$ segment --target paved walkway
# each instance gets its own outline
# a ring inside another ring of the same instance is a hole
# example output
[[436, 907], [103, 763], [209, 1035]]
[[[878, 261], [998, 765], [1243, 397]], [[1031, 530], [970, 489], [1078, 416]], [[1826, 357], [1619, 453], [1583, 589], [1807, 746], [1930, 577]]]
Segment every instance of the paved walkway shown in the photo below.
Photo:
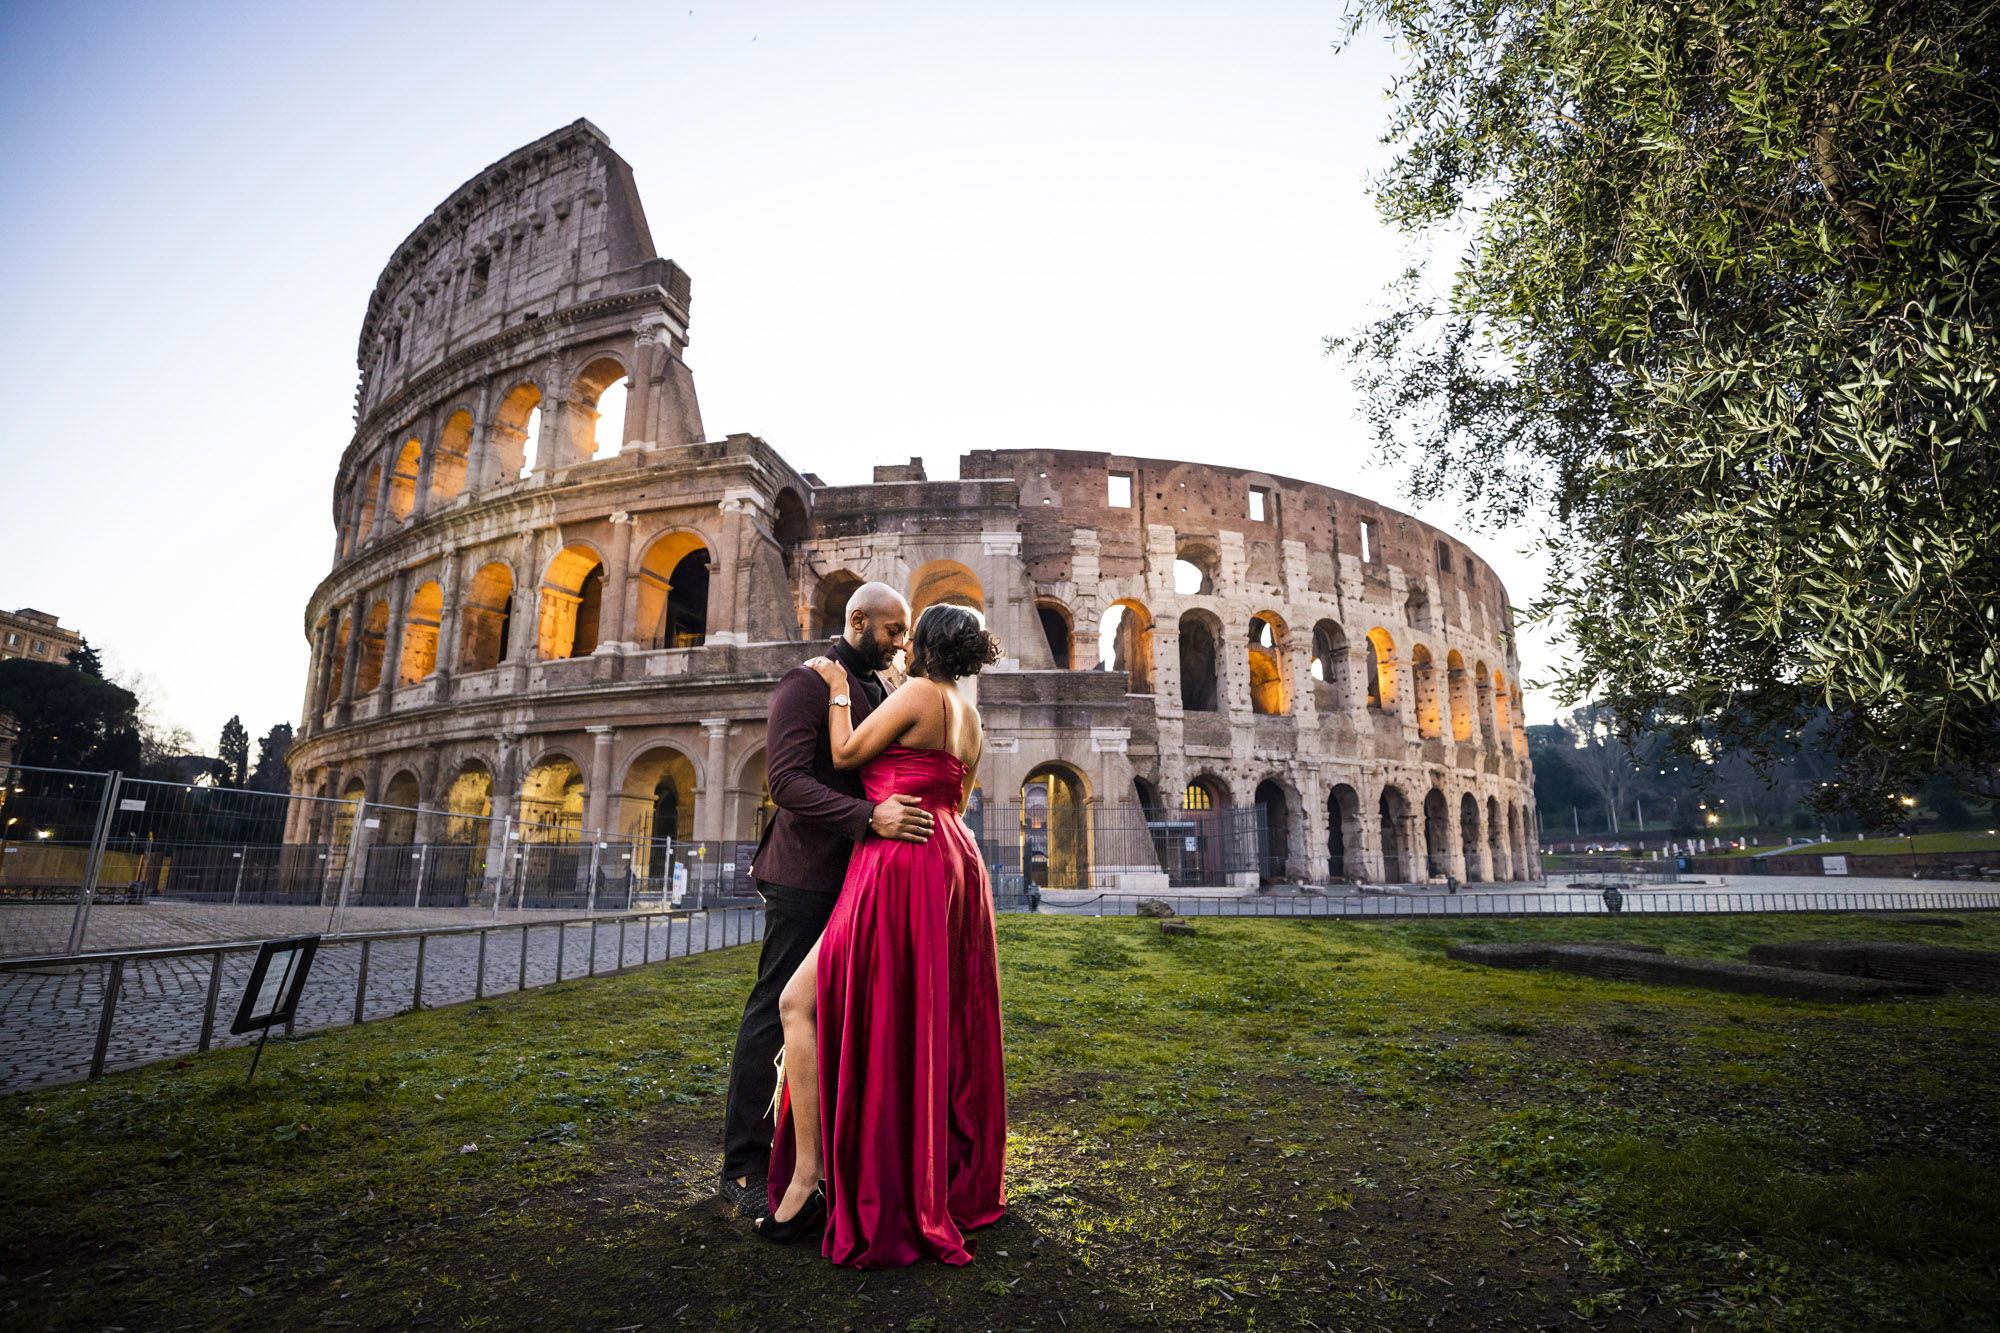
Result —
[[[483, 992], [490, 996], [518, 989], [546, 985], [556, 980], [558, 936], [564, 979], [590, 973], [601, 973], [762, 939], [762, 911], [736, 907], [653, 919], [650, 928], [638, 921], [557, 926], [546, 920], [506, 925], [486, 933]], [[109, 969], [101, 964], [58, 964], [34, 971], [0, 971], [0, 1092], [87, 1077]], [[107, 1069], [134, 1067], [196, 1050], [215, 954], [131, 962], [125, 966], [107, 1053]], [[362, 951], [356, 942], [323, 940], [301, 997], [297, 1028], [303, 1031], [352, 1023]], [[481, 989], [479, 935], [434, 936], [425, 944], [421, 1002], [427, 1008], [473, 999]], [[406, 1011], [417, 1001], [416, 941], [376, 941], [370, 946], [363, 1014], [370, 1020]], [[255, 1033], [233, 1038], [227, 1031], [248, 982], [255, 951], [224, 954], [213, 1044], [240, 1045], [255, 1041]], [[428, 912], [406, 912], [432, 928], [449, 924]], [[368, 929], [398, 928], [383, 922], [370, 922]]]

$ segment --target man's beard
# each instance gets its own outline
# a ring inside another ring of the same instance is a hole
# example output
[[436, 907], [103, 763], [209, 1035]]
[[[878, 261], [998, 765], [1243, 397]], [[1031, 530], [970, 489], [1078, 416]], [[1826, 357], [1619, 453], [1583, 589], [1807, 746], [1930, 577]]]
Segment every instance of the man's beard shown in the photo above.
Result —
[[879, 673], [887, 668], [895, 660], [896, 650], [893, 646], [882, 644], [870, 637], [857, 646], [857, 654], [861, 659], [866, 670]]

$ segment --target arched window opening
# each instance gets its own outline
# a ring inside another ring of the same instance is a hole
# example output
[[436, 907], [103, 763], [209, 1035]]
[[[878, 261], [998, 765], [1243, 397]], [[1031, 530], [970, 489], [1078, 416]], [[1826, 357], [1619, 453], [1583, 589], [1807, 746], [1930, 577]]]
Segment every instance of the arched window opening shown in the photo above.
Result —
[[1135, 798], [1139, 805], [1145, 819], [1150, 822], [1158, 821], [1164, 812], [1159, 790], [1153, 782], [1143, 777], [1135, 776], [1133, 780]]
[[352, 845], [354, 819], [365, 792], [365, 784], [360, 776], [349, 777], [343, 788], [340, 799], [341, 803], [335, 814], [330, 845], [335, 848], [346, 849]]
[[1367, 637], [1370, 649], [1366, 656], [1367, 672], [1368, 706], [1374, 709], [1393, 712], [1398, 706], [1398, 695], [1393, 640], [1385, 630], [1378, 627], [1369, 631]]
[[530, 770], [523, 783], [519, 804], [520, 840], [525, 843], [575, 843], [580, 835], [586, 785], [579, 768], [572, 760], [560, 755], [552, 755], [541, 760]]
[[449, 503], [463, 492], [467, 479], [473, 426], [471, 413], [460, 409], [448, 418], [442, 430], [432, 463], [430, 502], [433, 507]]
[[1215, 578], [1218, 562], [1213, 552], [1196, 542], [1181, 547], [1172, 569], [1174, 591], [1181, 596], [1214, 594]]
[[1349, 671], [1347, 645], [1344, 632], [1336, 622], [1322, 619], [1314, 628], [1313, 651], [1310, 673], [1314, 682], [1315, 706], [1322, 711], [1342, 711], [1348, 706]]
[[1033, 770], [1021, 788], [1021, 863], [1027, 883], [1046, 889], [1080, 889], [1088, 886], [1087, 831], [1084, 820], [1084, 789], [1080, 777], [1064, 765], [1045, 765]]
[[423, 448], [421, 440], [413, 437], [405, 442], [396, 457], [389, 484], [389, 503], [391, 516], [398, 522], [408, 521], [414, 510]]
[[697, 782], [692, 760], [676, 749], [662, 746], [642, 754], [629, 768], [619, 798], [619, 833], [633, 844], [635, 857], [634, 873], [648, 878], [669, 875], [672, 845], [692, 840]]
[[363, 624], [356, 684], [357, 693], [365, 693], [377, 689], [381, 683], [388, 615], [387, 601], [376, 601], [371, 608]]
[[1053, 664], [1059, 670], [1072, 669], [1072, 625], [1068, 611], [1058, 603], [1045, 600], [1037, 602], [1037, 615], [1048, 646]]
[[940, 560], [926, 563], [913, 572], [910, 602], [913, 626], [917, 616], [931, 604], [942, 602], [963, 606], [984, 613], [986, 608], [982, 584], [975, 573], [964, 565], [952, 561]]
[[443, 602], [439, 583], [428, 581], [419, 586], [412, 595], [406, 612], [404, 634], [400, 655], [399, 683], [406, 685], [418, 683], [432, 675], [436, 668]]
[[513, 607], [513, 574], [507, 565], [495, 562], [481, 567], [471, 582], [462, 613], [461, 636], [461, 671], [481, 671], [497, 667], [507, 657]]
[[1393, 786], [1384, 786], [1378, 802], [1384, 881], [1394, 883], [1408, 882], [1414, 878], [1414, 866], [1409, 854], [1413, 820], [1407, 800], [1401, 791]]
[[1269, 884], [1289, 881], [1289, 830], [1290, 808], [1288, 795], [1283, 786], [1271, 779], [1259, 783], [1254, 794], [1257, 817], [1256, 829], [1260, 883]]
[[482, 762], [472, 760], [466, 762], [455, 776], [448, 790], [445, 803], [447, 817], [444, 828], [444, 840], [451, 844], [465, 846], [483, 846], [488, 840], [493, 804], [494, 785], [492, 773]]
[[816, 591], [812, 633], [813, 638], [823, 640], [844, 634], [846, 606], [853, 593], [863, 585], [863, 579], [849, 571], [843, 570], [826, 576], [820, 580]]
[[379, 464], [370, 467], [362, 484], [353, 509], [355, 518], [349, 550], [356, 550], [370, 539], [373, 533], [377, 512], [377, 497], [381, 482], [381, 469]]
[[1468, 792], [1461, 797], [1459, 816], [1461, 847], [1465, 868], [1465, 875], [1468, 882], [1484, 881], [1492, 878], [1482, 865], [1479, 808], [1475, 798]]
[[1198, 613], [1183, 613], [1179, 625], [1180, 680], [1183, 711], [1192, 712], [1213, 712], [1218, 710], [1217, 670], [1215, 636], [1206, 618]]
[[773, 539], [779, 548], [784, 569], [788, 579], [794, 575], [798, 555], [802, 546], [810, 537], [810, 521], [804, 502], [794, 489], [787, 487], [779, 490], [774, 502]]
[[529, 475], [539, 446], [541, 393], [535, 385], [524, 382], [515, 386], [504, 396], [496, 413], [489, 446], [494, 460], [494, 477], [502, 482]]
[[1412, 647], [1412, 669], [1419, 736], [1438, 739], [1443, 734], [1441, 701], [1434, 664], [1430, 651], [1426, 646], [1419, 644]]
[[1423, 808], [1426, 875], [1431, 878], [1443, 878], [1450, 874], [1448, 806], [1443, 793], [1433, 787], [1426, 795]]
[[396, 774], [385, 787], [381, 807], [371, 806], [370, 814], [381, 820], [381, 826], [373, 840], [375, 847], [408, 847], [416, 843], [416, 821], [420, 799], [419, 783], [415, 775], [405, 770]]
[[1098, 646], [1098, 670], [1125, 671], [1129, 677], [1128, 693], [1153, 694], [1153, 640], [1151, 616], [1143, 605], [1135, 601], [1121, 600], [1110, 607], [1100, 622]]
[[621, 453], [624, 440], [629, 384], [624, 367], [612, 358], [601, 358], [587, 366], [578, 378], [573, 396], [572, 419], [581, 442], [575, 456], [579, 461]]
[[1495, 747], [1494, 706], [1491, 676], [1485, 663], [1481, 661], [1475, 665], [1475, 680], [1477, 695], [1477, 710], [1482, 741], [1485, 747], [1490, 750]]
[[1447, 669], [1452, 735], [1456, 742], [1467, 742], [1473, 738], [1474, 713], [1471, 695], [1471, 683], [1461, 654], [1453, 649], [1447, 655]]
[[642, 644], [651, 649], [699, 647], [705, 641], [711, 556], [700, 535], [682, 529], [661, 535], [648, 547], [638, 569], [636, 627]]
[[1329, 877], [1338, 880], [1359, 878], [1362, 868], [1358, 858], [1361, 847], [1360, 800], [1358, 793], [1349, 785], [1339, 783], [1329, 794], [1327, 804]]
[[739, 839], [759, 843], [777, 808], [769, 791], [766, 753], [760, 748], [744, 763], [732, 793], [732, 805], [735, 809], [731, 825]]
[[1286, 632], [1284, 623], [1272, 613], [1264, 612], [1252, 617], [1249, 632], [1249, 674], [1252, 709], [1258, 714], [1279, 715], [1288, 713], [1290, 705], [1289, 683], [1284, 668], [1284, 644]]
[[1486, 812], [1486, 825], [1490, 872], [1495, 881], [1510, 880], [1514, 878], [1504, 844], [1504, 834], [1498, 799], [1489, 797]]
[[538, 629], [538, 651], [544, 661], [588, 655], [596, 649], [603, 590], [603, 564], [594, 551], [584, 546], [568, 546], [551, 562], [540, 589], [541, 608]]

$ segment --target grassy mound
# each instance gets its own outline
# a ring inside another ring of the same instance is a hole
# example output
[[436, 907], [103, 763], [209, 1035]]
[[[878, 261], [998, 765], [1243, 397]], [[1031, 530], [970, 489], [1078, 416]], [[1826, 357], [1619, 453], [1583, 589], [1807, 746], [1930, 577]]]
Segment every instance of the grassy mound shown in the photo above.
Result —
[[2000, 921], [1947, 931], [1833, 917], [1372, 922], [1203, 920], [1191, 939], [1131, 919], [1002, 918], [1011, 1104], [1010, 1216], [981, 1236], [973, 1266], [859, 1274], [832, 1269], [811, 1250], [762, 1246], [710, 1201], [729, 1044], [755, 959], [748, 948], [272, 1045], [255, 1085], [244, 1086], [247, 1052], [223, 1052], [0, 1103], [0, 1324], [41, 1328], [1058, 1328], [1237, 1326], [1283, 1328], [1725, 1327], [1815, 1330], [1973, 1327], [2000, 1305], [2000, 997], [1959, 996], [1854, 1009], [1485, 969], [1444, 960], [1447, 943], [1597, 937], [1739, 960], [1749, 943], [1798, 938], [1889, 938], [2000, 948]]

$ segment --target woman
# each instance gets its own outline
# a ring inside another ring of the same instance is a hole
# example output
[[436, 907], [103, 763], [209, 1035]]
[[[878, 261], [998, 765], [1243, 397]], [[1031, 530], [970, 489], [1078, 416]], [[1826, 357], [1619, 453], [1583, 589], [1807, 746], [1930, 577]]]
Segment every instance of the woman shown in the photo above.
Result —
[[1001, 1217], [1005, 1118], [997, 960], [991, 893], [980, 851], [961, 817], [984, 740], [979, 715], [956, 684], [999, 658], [999, 647], [975, 611], [940, 603], [924, 610], [910, 639], [909, 678], [854, 730], [847, 715], [845, 670], [825, 657], [808, 663], [829, 682], [829, 732], [836, 767], [861, 768], [869, 800], [915, 793], [934, 811], [937, 832], [923, 844], [868, 837], [855, 851], [828, 927], [779, 1000], [785, 1038], [770, 1179], [771, 1214], [756, 1224], [765, 1237], [786, 1241], [824, 1229], [823, 1253], [836, 1263], [863, 1268], [901, 1267], [927, 1257], [960, 1266], [972, 1258], [963, 1234]]

